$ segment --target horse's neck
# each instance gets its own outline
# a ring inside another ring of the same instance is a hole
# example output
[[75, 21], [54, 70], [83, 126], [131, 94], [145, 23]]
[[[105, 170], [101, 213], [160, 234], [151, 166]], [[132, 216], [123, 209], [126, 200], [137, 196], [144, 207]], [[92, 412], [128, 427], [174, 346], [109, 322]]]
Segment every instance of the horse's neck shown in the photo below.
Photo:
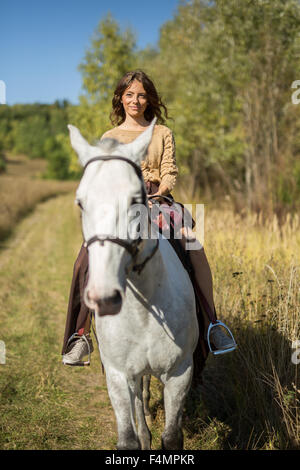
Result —
[[[139, 290], [142, 290], [147, 293], [148, 300], [156, 291], [158, 283], [159, 284], [166, 274], [166, 270], [161, 253], [159, 245], [153, 256], [147, 261], [140, 274], [134, 276], [133, 282]], [[143, 262], [148, 256], [151, 256], [151, 254], [155, 248], [157, 240], [149, 239], [145, 244], [144, 248], [137, 261], [138, 264]]]

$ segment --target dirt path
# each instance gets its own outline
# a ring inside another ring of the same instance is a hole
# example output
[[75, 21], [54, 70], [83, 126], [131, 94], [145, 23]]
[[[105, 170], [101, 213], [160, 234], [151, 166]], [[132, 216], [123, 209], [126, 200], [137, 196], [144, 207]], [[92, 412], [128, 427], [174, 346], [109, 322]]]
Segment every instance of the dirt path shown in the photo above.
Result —
[[[17, 226], [14, 237], [9, 238], [0, 253], [0, 340], [6, 343], [6, 365], [0, 365], [0, 449], [86, 449], [113, 450], [116, 444], [116, 425], [96, 347], [90, 368], [71, 368], [61, 365], [61, 352], [69, 290], [74, 261], [81, 243], [81, 233], [78, 210], [74, 205], [74, 194], [54, 198], [41, 204]], [[299, 230], [283, 242], [273, 234], [268, 245], [264, 240], [269, 233], [243, 224], [234, 234], [240, 234], [240, 239], [231, 237], [231, 228], [225, 230], [225, 222], [218, 215], [208, 220], [208, 227], [218, 228], [217, 222], [223, 224], [211, 239], [215, 245], [208, 246], [208, 251], [213, 254], [213, 270], [216, 274], [216, 285], [223, 288], [217, 293], [218, 309], [223, 312], [222, 319], [233, 321], [239, 347], [235, 354], [209, 359], [205, 370], [204, 385], [194, 400], [188, 400], [184, 416], [185, 449], [219, 450], [224, 449], [284, 449], [295, 445], [299, 427], [298, 415], [294, 416], [299, 387], [297, 372], [291, 361], [291, 340], [298, 337], [299, 324], [296, 313], [299, 309], [298, 273], [290, 268], [290, 257], [299, 250]], [[159, 449], [164, 419], [160, 387], [153, 382], [151, 408], [154, 415], [152, 449]], [[282, 292], [288, 292], [288, 296], [268, 290], [264, 267], [278, 251], [279, 246], [283, 257], [271, 262], [282, 284]], [[276, 386], [280, 393], [276, 399], [291, 397], [280, 406], [268, 406], [275, 389], [271, 381], [276, 366]], [[237, 282], [232, 276], [232, 259], [239, 261], [234, 270], [249, 273]], [[263, 297], [269, 309], [255, 307]], [[245, 257], [245, 239], [252, 256]], [[257, 380], [261, 377], [268, 377], [268, 382]], [[288, 435], [285, 425], [288, 417]], [[237, 257], [237, 253], [243, 253], [243, 257]]]
[[7, 248], [0, 252], [0, 303], [2, 323], [0, 338], [6, 344], [6, 364], [0, 367], [0, 408], [3, 419], [0, 428], [0, 449], [114, 449], [116, 434], [114, 415], [108, 397], [97, 350], [93, 353], [91, 366], [84, 368], [72, 368], [61, 365], [61, 351], [69, 289], [73, 265], [81, 240], [78, 212], [73, 203], [73, 195], [68, 195], [40, 204], [34, 212], [20, 224], [14, 238], [9, 240]]
[[[73, 266], [82, 240], [78, 208], [74, 204], [74, 194], [54, 198], [38, 205], [34, 211], [18, 225], [14, 236], [7, 240], [6, 246], [0, 252], [0, 308], [2, 323], [0, 338], [6, 344], [6, 365], [0, 365], [0, 449], [87, 449], [112, 450], [116, 448], [117, 435], [115, 417], [109, 399], [95, 339], [91, 366], [82, 368], [62, 366], [61, 351], [65, 325], [67, 304]], [[152, 429], [152, 449], [159, 449], [163, 422], [161, 388], [157, 381], [152, 380], [152, 407], [155, 419]]]

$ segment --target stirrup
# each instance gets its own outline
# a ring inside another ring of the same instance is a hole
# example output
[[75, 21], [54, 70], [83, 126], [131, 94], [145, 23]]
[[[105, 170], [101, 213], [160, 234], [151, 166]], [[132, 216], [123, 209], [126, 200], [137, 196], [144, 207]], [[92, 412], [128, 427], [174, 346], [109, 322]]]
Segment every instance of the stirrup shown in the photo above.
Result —
[[[237, 344], [229, 327], [222, 322], [218, 320], [217, 319], [214, 323], [210, 323], [207, 333], [207, 341], [209, 349], [209, 351], [215, 355], [225, 354], [234, 350], [237, 348]], [[215, 326], [220, 326], [224, 327], [229, 334], [234, 344], [231, 348], [218, 350], [213, 350], [211, 346], [210, 339], [210, 333], [213, 327], [217, 327]]]
[[84, 339], [88, 347], [88, 360], [86, 361], [78, 361], [78, 362], [74, 364], [68, 363], [67, 365], [76, 367], [77, 366], [90, 366], [91, 360], [90, 361], [91, 356], [91, 352], [89, 343], [85, 335], [84, 334], [80, 335], [78, 333], [74, 333], [69, 339], [67, 343], [66, 350], [72, 339], [77, 338], [79, 339], [82, 338]]

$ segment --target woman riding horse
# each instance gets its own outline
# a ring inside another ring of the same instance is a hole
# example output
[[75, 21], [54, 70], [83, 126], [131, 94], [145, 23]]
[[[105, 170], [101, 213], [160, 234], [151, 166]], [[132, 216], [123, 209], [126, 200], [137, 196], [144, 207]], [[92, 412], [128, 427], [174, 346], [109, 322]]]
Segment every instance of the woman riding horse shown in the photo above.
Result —
[[[175, 184], [178, 171], [175, 158], [175, 146], [173, 134], [169, 128], [164, 125], [165, 121], [162, 116], [162, 108], [167, 119], [168, 117], [167, 108], [162, 102], [153, 83], [145, 73], [141, 71], [127, 72], [119, 82], [115, 90], [112, 102], [111, 122], [117, 126], [103, 134], [101, 139], [110, 138], [116, 139], [121, 143], [130, 143], [148, 127], [153, 118], [157, 118], [151, 143], [148, 149], [147, 155], [141, 166], [148, 196], [149, 207], [152, 205], [151, 199], [157, 201], [163, 200], [163, 196], [170, 196]], [[90, 337], [90, 311], [83, 301], [83, 292], [88, 278], [88, 256], [87, 249], [82, 245], [77, 259], [74, 266], [63, 347], [63, 363], [67, 365], [83, 365], [82, 359], [93, 350], [92, 341]], [[189, 250], [188, 254], [192, 269], [193, 283], [196, 295], [200, 293], [202, 318], [197, 318], [202, 325], [202, 341], [206, 336], [211, 321], [216, 320], [213, 293], [213, 285], [211, 272], [203, 246], [196, 240], [199, 249]], [[210, 340], [215, 350], [225, 352], [235, 347], [234, 340], [224, 333], [219, 325], [211, 330]], [[180, 242], [185, 251], [186, 242], [190, 237], [189, 228], [182, 226]]]

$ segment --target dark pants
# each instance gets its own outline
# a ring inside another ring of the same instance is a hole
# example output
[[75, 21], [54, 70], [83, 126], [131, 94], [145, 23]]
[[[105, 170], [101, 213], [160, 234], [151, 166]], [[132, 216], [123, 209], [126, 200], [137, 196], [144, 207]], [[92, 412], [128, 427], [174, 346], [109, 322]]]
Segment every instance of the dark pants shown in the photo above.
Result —
[[63, 345], [62, 354], [65, 354], [69, 338], [76, 332], [80, 334], [83, 333], [84, 326], [90, 312], [90, 311], [83, 301], [83, 293], [88, 280], [88, 253], [86, 248], [82, 245], [79, 253], [74, 265], [72, 282], [71, 285], [68, 306], [67, 317]]

